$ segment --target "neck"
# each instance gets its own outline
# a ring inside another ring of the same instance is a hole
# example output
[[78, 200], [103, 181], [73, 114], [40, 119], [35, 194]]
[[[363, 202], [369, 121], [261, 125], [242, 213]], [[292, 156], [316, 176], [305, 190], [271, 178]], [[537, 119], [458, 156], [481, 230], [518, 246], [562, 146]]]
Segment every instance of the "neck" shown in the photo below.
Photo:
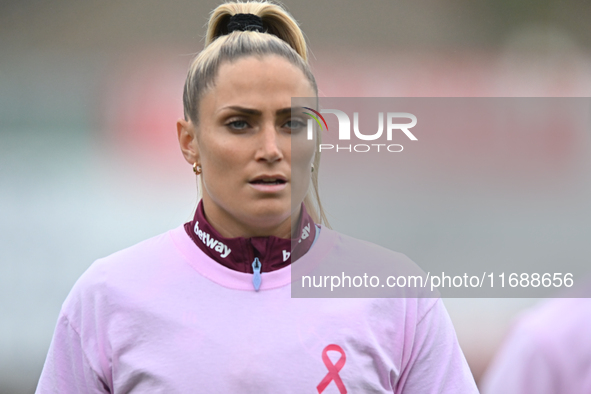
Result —
[[228, 237], [221, 234], [209, 221], [205, 216], [204, 205], [200, 202], [192, 222], [185, 223], [185, 230], [199, 248], [208, 256], [219, 263], [227, 267], [241, 272], [252, 273], [253, 269], [252, 265], [255, 258], [259, 258], [259, 261], [262, 265], [262, 272], [268, 272], [285, 267], [295, 261], [309, 250], [316, 236], [316, 228], [312, 219], [301, 203], [298, 219], [293, 221], [298, 226], [295, 230], [293, 237], [280, 237], [273, 235]]

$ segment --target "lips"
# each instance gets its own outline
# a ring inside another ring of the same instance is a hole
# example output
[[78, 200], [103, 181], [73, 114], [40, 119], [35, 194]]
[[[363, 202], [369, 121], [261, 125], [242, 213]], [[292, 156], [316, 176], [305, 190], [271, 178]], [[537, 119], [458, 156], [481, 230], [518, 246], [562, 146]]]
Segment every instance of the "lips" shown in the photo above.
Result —
[[255, 185], [281, 185], [287, 183], [286, 178], [280, 175], [261, 175], [263, 176], [258, 176], [248, 182]]
[[284, 176], [280, 175], [261, 175], [256, 177], [249, 181], [250, 186], [261, 193], [268, 194], [273, 194], [282, 193], [287, 187], [287, 180]]

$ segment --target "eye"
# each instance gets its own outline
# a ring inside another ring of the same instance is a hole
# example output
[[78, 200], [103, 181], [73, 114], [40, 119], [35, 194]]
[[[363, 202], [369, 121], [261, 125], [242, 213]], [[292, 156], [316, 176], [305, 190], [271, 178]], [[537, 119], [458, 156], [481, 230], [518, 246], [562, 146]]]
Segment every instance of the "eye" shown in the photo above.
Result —
[[305, 123], [298, 119], [289, 119], [284, 125], [283, 127], [289, 129], [291, 132], [295, 132], [300, 130], [307, 126], [306, 125]]
[[233, 130], [237, 130], [239, 131], [247, 129], [249, 126], [249, 125], [246, 121], [242, 120], [234, 120], [227, 123], [226, 122], [226, 126]]

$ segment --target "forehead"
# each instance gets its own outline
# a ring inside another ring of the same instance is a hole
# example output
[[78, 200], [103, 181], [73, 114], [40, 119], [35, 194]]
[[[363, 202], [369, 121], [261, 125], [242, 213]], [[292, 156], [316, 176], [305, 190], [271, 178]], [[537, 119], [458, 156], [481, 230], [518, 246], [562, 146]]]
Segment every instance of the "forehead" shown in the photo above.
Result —
[[310, 83], [302, 71], [287, 60], [279, 56], [273, 55], [261, 57], [250, 56], [231, 62], [222, 64], [219, 69], [214, 86], [204, 96], [202, 102], [202, 110], [215, 111], [224, 107], [236, 105], [261, 109], [273, 109], [291, 107], [291, 97], [311, 97], [315, 95]]

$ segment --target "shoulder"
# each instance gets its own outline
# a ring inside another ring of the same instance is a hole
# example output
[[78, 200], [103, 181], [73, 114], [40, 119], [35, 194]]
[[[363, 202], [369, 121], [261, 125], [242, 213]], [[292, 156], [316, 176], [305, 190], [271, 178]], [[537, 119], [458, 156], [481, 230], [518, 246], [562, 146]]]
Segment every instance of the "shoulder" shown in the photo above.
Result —
[[398, 264], [398, 268], [405, 267], [413, 272], [424, 273], [416, 263], [403, 253], [389, 249], [369, 241], [360, 239], [323, 227], [321, 231], [321, 236], [326, 236], [332, 254], [337, 255], [342, 258], [341, 262], [363, 262], [363, 266], [368, 268]]
[[96, 260], [80, 278], [77, 284], [85, 284], [95, 282], [100, 279], [136, 276], [142, 272], [148, 271], [156, 268], [166, 260], [170, 260], [174, 256], [175, 248], [171, 238], [170, 233], [176, 230], [172, 230], [140, 242], [134, 245], [116, 252], [108, 256]]
[[[427, 275], [419, 266], [403, 253], [393, 251], [368, 241], [358, 239], [323, 227], [317, 242], [303, 259], [299, 266], [308, 266], [307, 273], [315, 275], [317, 286], [313, 289], [315, 296], [336, 297], [403, 298], [418, 297], [439, 298], [439, 293], [431, 292], [427, 284]], [[339, 286], [325, 286], [328, 281]], [[318, 281], [322, 277], [322, 287]], [[296, 276], [300, 276], [299, 268]], [[301, 276], [307, 275], [302, 271]]]
[[107, 308], [116, 304], [123, 305], [130, 300], [140, 298], [151, 292], [155, 292], [166, 283], [173, 280], [172, 276], [177, 276], [189, 268], [176, 248], [171, 236], [173, 232], [179, 232], [181, 227], [156, 236], [97, 260], [82, 274], [71, 290], [62, 307], [62, 314], [66, 315], [70, 321], [74, 322], [79, 320], [83, 311], [89, 308]]

